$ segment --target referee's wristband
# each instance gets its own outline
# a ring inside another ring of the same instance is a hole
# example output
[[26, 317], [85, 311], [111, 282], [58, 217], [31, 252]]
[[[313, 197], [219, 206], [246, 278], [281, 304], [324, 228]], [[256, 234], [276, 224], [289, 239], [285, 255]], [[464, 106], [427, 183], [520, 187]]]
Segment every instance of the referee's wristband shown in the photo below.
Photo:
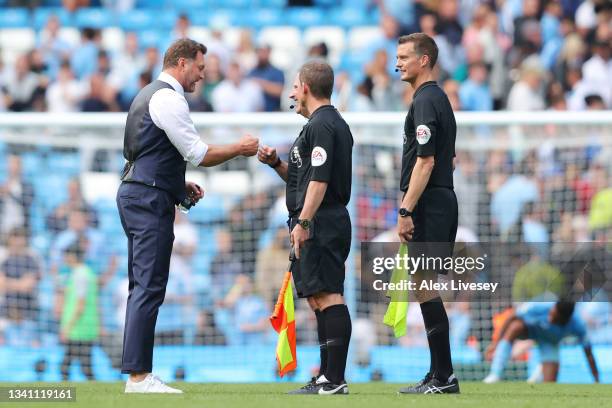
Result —
[[277, 156], [277, 158], [276, 162], [272, 164], [268, 164], [270, 167], [274, 169], [281, 165], [282, 161], [280, 158], [280, 157]]
[[413, 216], [413, 212], [408, 210], [405, 208], [400, 208], [398, 212], [399, 216], [402, 217], [411, 217]]

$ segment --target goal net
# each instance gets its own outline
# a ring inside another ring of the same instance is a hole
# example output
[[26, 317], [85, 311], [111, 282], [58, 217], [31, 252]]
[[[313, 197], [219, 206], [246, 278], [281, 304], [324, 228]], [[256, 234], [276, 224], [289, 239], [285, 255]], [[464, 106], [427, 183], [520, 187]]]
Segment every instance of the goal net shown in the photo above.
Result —
[[[74, 115], [2, 114], [0, 126], [0, 381], [120, 380], [122, 335], [127, 295], [127, 244], [116, 208], [115, 198], [122, 166], [124, 114], [80, 114]], [[188, 165], [187, 177], [205, 188], [206, 197], [185, 215], [177, 211], [174, 246], [165, 300], [158, 317], [153, 370], [167, 380], [234, 382], [278, 381], [274, 353], [276, 337], [268, 322], [287, 263], [289, 244], [283, 183], [270, 168], [251, 158], [238, 158], [218, 167], [196, 169]], [[513, 275], [544, 276], [556, 267], [552, 256], [561, 244], [610, 242], [612, 221], [612, 118], [609, 113], [457, 113], [458, 128], [454, 182], [459, 204], [458, 241], [516, 248], [522, 257], [506, 259], [499, 267]], [[382, 324], [389, 299], [371, 286], [373, 277], [362, 266], [361, 242], [396, 242], [403, 121], [402, 113], [344, 114], [354, 136], [352, 197], [349, 207], [353, 229], [352, 250], [346, 265], [346, 298], [354, 322], [348, 380], [406, 382], [417, 380], [429, 369], [429, 354], [418, 303], [407, 304], [407, 334], [396, 340], [391, 329]], [[482, 380], [491, 366], [485, 351], [511, 311], [529, 298], [512, 296], [484, 300], [475, 296], [460, 297], [446, 303], [451, 327], [451, 344], [455, 369], [462, 380]], [[283, 158], [305, 122], [294, 114], [192, 115], [197, 128], [207, 143], [230, 143], [246, 132], [259, 137], [262, 143], [276, 147]], [[575, 312], [584, 320], [604, 381], [612, 375], [612, 320], [605, 292], [592, 301], [578, 302]], [[289, 379], [306, 381], [317, 369], [319, 351], [315, 318], [303, 300], [296, 302], [298, 369]], [[589, 368], [578, 343], [562, 342], [560, 350], [560, 382], [590, 382]], [[516, 342], [505, 377], [522, 381], [536, 374], [541, 357], [531, 341]], [[84, 240], [83, 253], [72, 251], [78, 239]], [[532, 296], [529, 278], [521, 287]], [[521, 292], [515, 280], [512, 289]], [[78, 314], [78, 325], [70, 318]]]

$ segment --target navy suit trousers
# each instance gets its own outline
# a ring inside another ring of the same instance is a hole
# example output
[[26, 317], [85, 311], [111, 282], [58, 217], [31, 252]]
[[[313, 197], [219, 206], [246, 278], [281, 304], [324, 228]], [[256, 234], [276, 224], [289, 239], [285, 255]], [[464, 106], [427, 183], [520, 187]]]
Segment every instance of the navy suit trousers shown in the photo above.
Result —
[[163, 190], [141, 184], [123, 182], [119, 188], [117, 195], [117, 204], [123, 228], [128, 239], [128, 263], [129, 293], [127, 304], [123, 344], [122, 373], [152, 372], [152, 363], [155, 327], [159, 308], [164, 300], [168, 278], [170, 260], [174, 238], [173, 227], [175, 215], [174, 199], [171, 194]]

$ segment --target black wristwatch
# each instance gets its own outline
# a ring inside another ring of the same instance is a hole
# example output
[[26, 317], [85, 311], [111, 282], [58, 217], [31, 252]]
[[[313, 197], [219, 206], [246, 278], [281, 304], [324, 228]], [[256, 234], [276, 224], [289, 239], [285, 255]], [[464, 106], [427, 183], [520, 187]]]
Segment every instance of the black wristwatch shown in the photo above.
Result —
[[408, 217], [408, 216], [412, 217], [413, 213], [413, 212], [408, 210], [405, 208], [400, 208], [398, 212], [399, 216], [402, 217]]
[[311, 222], [310, 220], [306, 219], [298, 219], [297, 222], [304, 230], [308, 230], [310, 226]]
[[281, 165], [282, 161], [279, 156], [277, 156], [277, 160], [273, 164], [269, 164], [270, 167], [274, 169]]

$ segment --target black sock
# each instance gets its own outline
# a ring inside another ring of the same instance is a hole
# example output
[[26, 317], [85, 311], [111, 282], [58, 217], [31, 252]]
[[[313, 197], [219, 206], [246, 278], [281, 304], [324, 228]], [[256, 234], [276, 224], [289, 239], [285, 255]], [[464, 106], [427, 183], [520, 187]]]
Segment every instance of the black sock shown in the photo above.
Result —
[[[429, 373], [432, 377], [436, 370], [436, 353], [434, 353], [434, 346], [432, 342], [432, 338], [429, 336], [427, 336], [428, 345], [430, 353], [430, 364]], [[427, 302], [420, 304], [422, 314], [425, 325], [426, 334], [428, 331], [428, 326], [426, 322], [426, 310], [428, 310], [428, 306]]]
[[328, 355], [327, 347], [326, 326], [323, 312], [319, 310], [315, 310], [315, 312], [317, 323], [317, 328], [318, 338], [320, 350], [320, 361], [319, 376], [324, 375], [327, 367], [327, 363]]
[[447, 315], [441, 298], [437, 297], [420, 305], [427, 334], [431, 357], [431, 362], [433, 371], [430, 371], [438, 380], [446, 382], [453, 371], [450, 348], [449, 333], [449, 324]]
[[334, 305], [330, 306], [323, 311], [326, 329], [327, 339], [327, 348], [328, 358], [325, 376], [331, 383], [340, 384], [344, 379], [345, 370], [352, 327], [349, 312], [347, 306], [343, 304], [341, 305]]

